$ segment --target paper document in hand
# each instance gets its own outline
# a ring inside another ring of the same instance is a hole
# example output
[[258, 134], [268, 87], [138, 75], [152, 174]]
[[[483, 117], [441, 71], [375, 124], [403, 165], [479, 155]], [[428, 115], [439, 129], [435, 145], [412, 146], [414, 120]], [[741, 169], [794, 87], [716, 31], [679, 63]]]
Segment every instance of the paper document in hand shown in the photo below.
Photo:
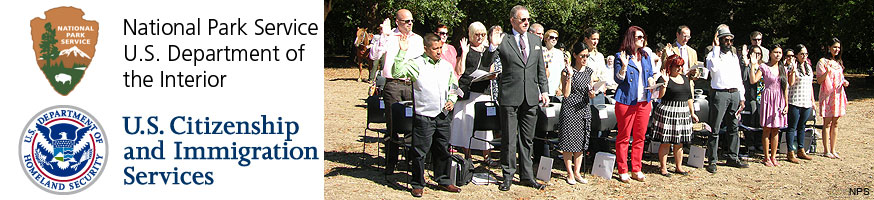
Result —
[[[501, 71], [494, 71], [477, 77], [470, 82], [475, 82], [487, 80], [491, 80], [489, 79], [492, 75], [496, 75], [501, 73]], [[482, 70], [478, 70], [476, 71], [480, 71]], [[470, 75], [473, 76], [473, 74]]]
[[663, 83], [659, 83], [655, 84], [645, 88], [646, 89], [657, 89], [663, 86], [665, 84]]
[[592, 85], [592, 91], [600, 91], [604, 89], [605, 86], [606, 88], [607, 81], [602, 81], [604, 80], [596, 82]]

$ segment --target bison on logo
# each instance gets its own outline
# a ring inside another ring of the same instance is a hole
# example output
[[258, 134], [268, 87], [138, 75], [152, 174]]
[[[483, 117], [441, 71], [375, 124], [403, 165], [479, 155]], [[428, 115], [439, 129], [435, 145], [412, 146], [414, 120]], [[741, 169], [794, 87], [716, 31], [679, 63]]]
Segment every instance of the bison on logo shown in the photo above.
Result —
[[83, 77], [95, 55], [99, 26], [98, 22], [91, 20], [86, 20], [82, 17], [86, 14], [80, 9], [73, 7], [59, 7], [45, 11], [45, 19], [37, 17], [31, 20], [31, 28], [33, 48], [38, 66], [56, 92], [65, 96], [73, 90]]

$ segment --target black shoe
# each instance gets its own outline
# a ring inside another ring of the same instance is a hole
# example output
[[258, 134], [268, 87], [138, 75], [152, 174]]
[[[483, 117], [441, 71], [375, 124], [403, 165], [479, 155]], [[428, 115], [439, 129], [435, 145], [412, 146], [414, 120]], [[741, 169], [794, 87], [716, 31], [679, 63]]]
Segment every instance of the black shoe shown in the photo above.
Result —
[[659, 174], [663, 176], [666, 177], [670, 177], [673, 175], [669, 172], [663, 172]]
[[749, 165], [742, 161], [738, 160], [729, 160], [727, 163], [728, 166], [730, 166], [738, 168], [748, 168], [749, 166]]
[[512, 180], [508, 181], [505, 180], [502, 184], [499, 185], [499, 190], [502, 191], [509, 191], [510, 189], [511, 184], [512, 186]]
[[715, 164], [709, 164], [706, 168], [707, 171], [712, 174], [715, 174], [717, 170], [717, 165]]
[[531, 187], [538, 190], [542, 190], [545, 189], [545, 185], [537, 183], [535, 180], [524, 181], [524, 185]]

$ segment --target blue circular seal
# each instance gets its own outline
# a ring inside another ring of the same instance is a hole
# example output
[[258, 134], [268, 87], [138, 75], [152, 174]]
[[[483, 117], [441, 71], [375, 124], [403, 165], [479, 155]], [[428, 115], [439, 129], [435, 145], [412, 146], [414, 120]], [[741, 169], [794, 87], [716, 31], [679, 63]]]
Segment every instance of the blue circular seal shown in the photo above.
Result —
[[79, 192], [92, 185], [104, 170], [106, 165], [107, 149], [106, 135], [95, 117], [78, 107], [63, 105], [48, 108], [36, 114], [26, 125], [19, 141], [19, 156], [24, 172], [33, 183], [42, 189], [55, 194], [71, 194]]

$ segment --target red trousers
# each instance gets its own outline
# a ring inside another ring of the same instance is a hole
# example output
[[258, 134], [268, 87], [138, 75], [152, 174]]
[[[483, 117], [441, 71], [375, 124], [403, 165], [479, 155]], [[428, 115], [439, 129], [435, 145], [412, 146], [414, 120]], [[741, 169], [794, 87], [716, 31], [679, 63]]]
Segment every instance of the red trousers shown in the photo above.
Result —
[[625, 105], [617, 102], [615, 105], [615, 112], [617, 120], [617, 124], [618, 134], [616, 140], [616, 159], [618, 171], [621, 174], [628, 173], [628, 168], [627, 164], [628, 154], [629, 136], [634, 137], [631, 146], [632, 153], [631, 158], [632, 172], [641, 172], [641, 162], [644, 145], [645, 135], [651, 112], [651, 106], [650, 102], [638, 102], [634, 105]]

